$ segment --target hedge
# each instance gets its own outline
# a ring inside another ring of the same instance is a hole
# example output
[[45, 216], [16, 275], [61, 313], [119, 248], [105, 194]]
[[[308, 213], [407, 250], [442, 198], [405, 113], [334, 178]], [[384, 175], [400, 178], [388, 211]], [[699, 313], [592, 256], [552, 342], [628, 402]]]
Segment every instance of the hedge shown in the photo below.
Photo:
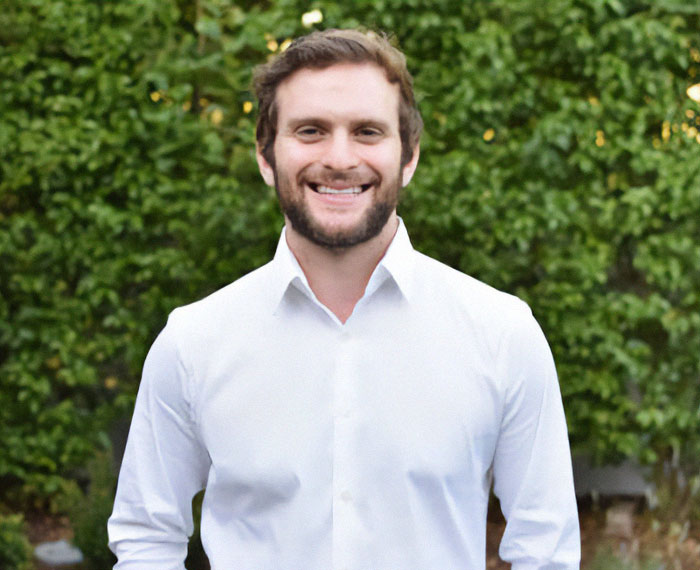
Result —
[[25, 522], [23, 516], [20, 514], [5, 515], [0, 512], [0, 567], [6, 570], [31, 570], [33, 566], [32, 563], [32, 549], [25, 533]]
[[426, 126], [419, 169], [400, 207], [416, 248], [529, 302], [555, 351], [573, 445], [603, 461], [628, 457], [660, 466], [665, 462], [692, 478], [700, 465], [700, 109], [685, 91], [700, 80], [700, 16], [696, 2], [597, 0], [471, 0], [361, 0], [351, 3], [276, 1], [266, 2], [144, 0], [138, 4], [63, 0], [6, 0], [0, 16], [0, 413], [2, 502], [53, 497], [106, 439], [109, 423], [130, 413], [144, 354], [172, 308], [199, 298], [265, 262], [272, 254], [282, 221], [272, 192], [259, 179], [254, 160], [254, 108], [249, 86], [252, 66], [311, 28], [363, 25], [392, 31], [408, 58]]

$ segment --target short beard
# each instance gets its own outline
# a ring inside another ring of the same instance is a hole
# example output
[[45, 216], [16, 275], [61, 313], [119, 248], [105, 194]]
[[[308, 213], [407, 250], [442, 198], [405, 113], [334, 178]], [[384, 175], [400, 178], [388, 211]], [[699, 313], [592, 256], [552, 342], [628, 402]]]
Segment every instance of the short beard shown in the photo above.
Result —
[[319, 227], [310, 217], [304, 205], [292, 201], [284, 202], [280, 196], [280, 204], [283, 212], [296, 232], [303, 236], [316, 245], [332, 250], [346, 249], [366, 242], [379, 235], [387, 223], [396, 206], [386, 202], [378, 202], [373, 204], [361, 226], [347, 231], [328, 232]]
[[[357, 227], [344, 231], [331, 232], [326, 230], [310, 216], [303, 199], [295, 200], [293, 196], [285, 195], [279, 189], [280, 182], [275, 168], [275, 187], [282, 212], [288, 220], [294, 230], [314, 244], [329, 250], [343, 250], [367, 242], [380, 234], [398, 205], [401, 187], [399, 183], [400, 177], [390, 183], [395, 184], [395, 188], [386, 188], [387, 194], [371, 205], [363, 220]], [[285, 184], [292, 184], [288, 180]]]

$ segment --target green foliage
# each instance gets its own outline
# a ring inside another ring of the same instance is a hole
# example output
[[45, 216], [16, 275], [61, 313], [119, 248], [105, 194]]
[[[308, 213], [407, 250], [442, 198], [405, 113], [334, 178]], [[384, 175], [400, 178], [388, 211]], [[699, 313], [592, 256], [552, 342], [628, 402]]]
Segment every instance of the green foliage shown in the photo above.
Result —
[[0, 515], [0, 568], [7, 570], [29, 570], [33, 567], [31, 563], [32, 557], [32, 548], [25, 534], [24, 524], [24, 520], [21, 514], [5, 515]]
[[0, 436], [5, 444], [0, 459], [0, 479], [14, 498], [49, 497], [60, 488], [61, 479], [92, 455], [95, 445], [105, 446], [105, 428], [115, 415], [128, 413], [145, 352], [170, 310], [227, 283], [267, 259], [280, 224], [273, 193], [258, 183], [253, 157], [252, 119], [241, 110], [251, 70], [235, 61], [251, 58], [255, 48], [232, 34], [238, 45], [212, 50], [193, 29], [188, 15], [173, 3], [154, 1], [134, 4], [16, 0], [5, 3], [0, 18], [1, 121], [0, 126], [0, 416]]
[[196, 299], [268, 260], [281, 224], [273, 192], [264, 187], [256, 171], [249, 81], [252, 67], [290, 38], [305, 32], [300, 15], [317, 7], [324, 15], [322, 27], [361, 25], [393, 31], [408, 57], [426, 126], [419, 169], [400, 209], [418, 249], [530, 302], [551, 343], [559, 369], [573, 443], [602, 459], [632, 457], [654, 464], [670, 460], [687, 474], [700, 468], [700, 161], [698, 105], [685, 95], [686, 87], [700, 80], [700, 21], [693, 3], [601, 0], [513, 0], [473, 1], [361, 0], [351, 3], [279, 1], [266, 3], [219, 0], [97, 3], [86, 0], [7, 0], [0, 15], [0, 264], [0, 437], [8, 444], [0, 459], [0, 482], [20, 496], [52, 496], [64, 475], [88, 459], [111, 419], [129, 410], [145, 351], [172, 307]]
[[86, 567], [96, 569], [111, 568], [117, 560], [108, 547], [107, 522], [112, 510], [116, 485], [116, 478], [114, 474], [110, 455], [100, 451], [87, 463], [87, 471], [89, 482], [87, 493], [74, 486], [73, 492], [65, 494], [62, 498], [64, 511], [68, 514], [74, 533], [74, 543], [83, 553]]

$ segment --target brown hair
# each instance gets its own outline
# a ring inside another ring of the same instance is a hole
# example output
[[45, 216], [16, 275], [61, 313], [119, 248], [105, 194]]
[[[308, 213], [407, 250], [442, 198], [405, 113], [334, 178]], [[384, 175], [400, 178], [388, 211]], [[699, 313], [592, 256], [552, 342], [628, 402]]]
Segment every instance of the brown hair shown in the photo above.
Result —
[[322, 69], [338, 63], [374, 63], [385, 71], [388, 81], [399, 85], [400, 92], [399, 115], [399, 127], [402, 146], [401, 165], [405, 165], [412, 157], [414, 149], [419, 141], [423, 124], [413, 93], [413, 80], [407, 69], [404, 54], [394, 47], [386, 35], [369, 31], [330, 29], [322, 31], [315, 31], [292, 42], [288, 48], [269, 62], [257, 67], [254, 72], [253, 83], [259, 106], [256, 133], [256, 138], [262, 153], [268, 163], [274, 166], [274, 154], [273, 147], [277, 130], [277, 115], [276, 96], [277, 86], [299, 69], [309, 68]]

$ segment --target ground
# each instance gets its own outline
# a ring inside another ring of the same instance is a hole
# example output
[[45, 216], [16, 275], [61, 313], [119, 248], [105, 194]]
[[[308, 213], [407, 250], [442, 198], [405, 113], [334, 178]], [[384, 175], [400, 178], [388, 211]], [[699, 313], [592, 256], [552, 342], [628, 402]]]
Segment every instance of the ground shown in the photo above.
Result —
[[[588, 499], [580, 501], [579, 507], [582, 545], [582, 557], [581, 570], [700, 570], [700, 520], [691, 527], [674, 524], [663, 524], [655, 521], [655, 514], [644, 509], [642, 501], [623, 497], [608, 499], [597, 504]], [[502, 561], [498, 555], [498, 545], [506, 524], [497, 506], [489, 510], [487, 557], [487, 570], [509, 570], [511, 565]]]
[[[644, 509], [640, 502], [624, 498], [615, 498], [596, 504], [587, 499], [580, 503], [580, 516], [582, 540], [582, 570], [700, 570], [700, 520], [689, 526], [671, 523], [662, 524], [655, 520], [654, 514]], [[38, 513], [26, 514], [30, 541], [34, 544], [44, 541], [73, 538], [68, 518]], [[500, 560], [497, 553], [504, 526], [503, 518], [496, 506], [489, 511], [487, 557], [487, 570], [509, 570], [511, 565]], [[86, 566], [80, 570], [94, 570]]]

